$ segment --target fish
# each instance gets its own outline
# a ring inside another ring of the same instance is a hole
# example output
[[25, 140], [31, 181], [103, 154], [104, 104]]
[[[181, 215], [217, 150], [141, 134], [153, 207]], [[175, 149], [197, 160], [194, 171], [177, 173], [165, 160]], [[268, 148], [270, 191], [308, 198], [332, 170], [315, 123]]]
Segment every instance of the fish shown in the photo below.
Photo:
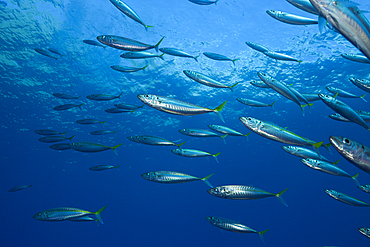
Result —
[[89, 170], [94, 171], [100, 171], [107, 170], [115, 168], [118, 169], [121, 165], [116, 166], [106, 165], [98, 165], [96, 166], [90, 167]]
[[114, 106], [121, 109], [131, 110], [133, 112], [138, 109], [143, 108], [143, 106], [146, 104], [141, 105], [141, 106], [129, 104], [123, 103], [118, 103], [120, 104], [115, 104]]
[[81, 106], [85, 104], [83, 103], [78, 105], [74, 104], [66, 104], [57, 106], [53, 108], [54, 110], [61, 111], [70, 109], [78, 107], [81, 109]]
[[288, 189], [288, 188], [276, 194], [268, 192], [258, 188], [250, 186], [240, 185], [227, 185], [223, 186], [219, 186], [214, 188], [208, 189], [208, 193], [214, 196], [227, 199], [250, 200], [261, 199], [269, 197], [276, 197], [281, 203], [287, 207], [288, 206], [284, 199], [283, 200], [282, 196]]
[[272, 89], [288, 99], [289, 99], [295, 103], [299, 106], [300, 106], [302, 114], [304, 115], [304, 105], [302, 105], [297, 97], [291, 90], [289, 86], [288, 86], [283, 82], [279, 81], [272, 77], [266, 74], [266, 73], [259, 72], [257, 73], [261, 80], [263, 81]]
[[194, 137], [221, 137], [225, 144], [226, 144], [225, 137], [226, 139], [227, 134], [223, 135], [220, 135], [211, 131], [202, 129], [191, 129], [187, 128], [185, 129], [181, 129], [178, 131], [182, 134]]
[[338, 88], [327, 86], [326, 89], [330, 92], [337, 95], [338, 96], [348, 98], [360, 98], [366, 102], [367, 102], [364, 98], [366, 94], [365, 94], [361, 96], [355, 95], [344, 90]]
[[[324, 142], [315, 142], [306, 138], [300, 136], [284, 128], [278, 126], [255, 118], [249, 117], [240, 117], [239, 120], [249, 129], [257, 134], [262, 135], [260, 136], [279, 142], [299, 146], [312, 146], [318, 154], [320, 156], [318, 149]], [[324, 147], [328, 148], [327, 145]]]
[[98, 130], [90, 132], [90, 135], [103, 135], [110, 134], [114, 134], [118, 131], [103, 130]]
[[288, 2], [294, 6], [302, 10], [315, 15], [319, 15], [319, 13], [316, 9], [311, 3], [309, 0], [287, 0], [287, 2]]
[[370, 228], [362, 227], [363, 228], [358, 228], [359, 232], [365, 236], [369, 238], [370, 238]]
[[54, 131], [56, 130], [44, 129], [40, 129], [33, 131], [37, 134], [46, 136], [49, 135], [63, 135], [67, 133], [69, 131], [64, 132]]
[[265, 243], [263, 237], [264, 234], [269, 231], [269, 229], [262, 231], [259, 232], [247, 226], [236, 221], [224, 218], [212, 216], [207, 216], [206, 219], [211, 224], [224, 230], [240, 233], [255, 233], [259, 234], [260, 237], [263, 242], [264, 243]]
[[77, 96], [77, 97], [62, 93], [53, 93], [52, 95], [58, 98], [63, 99], [78, 99], [82, 96]]
[[351, 43], [359, 50], [370, 60], [370, 27], [368, 30], [368, 26], [364, 25], [363, 20], [359, 19], [357, 15], [348, 7], [355, 5], [351, 2], [347, 1], [338, 1], [316, 0], [310, 0], [311, 4], [315, 7], [320, 14], [319, 17], [319, 24], [320, 32], [322, 32], [324, 26], [327, 21], [335, 28]]
[[237, 98], [237, 101], [241, 103], [249, 106], [258, 107], [265, 107], [270, 106], [273, 110], [273, 106], [276, 102], [275, 100], [273, 103], [269, 104], [263, 103], [255, 100], [243, 98]]
[[68, 138], [63, 136], [56, 136], [48, 135], [43, 137], [42, 137], [38, 139], [40, 142], [49, 143], [59, 142], [61, 141], [68, 140], [72, 141], [72, 138], [76, 136], [74, 135]]
[[203, 52], [203, 55], [211, 59], [221, 61], [231, 61], [235, 67], [235, 61], [241, 60], [239, 59], [232, 59], [220, 54], [208, 52]]
[[307, 99], [297, 90], [291, 86], [287, 85], [288, 86], [289, 86], [290, 91], [295, 95], [300, 102], [304, 102], [306, 105], [307, 106], [309, 107], [309, 111], [311, 112], [310, 107], [311, 105], [312, 107], [313, 103], [309, 103]]
[[145, 27], [146, 31], [153, 26], [146, 25], [141, 19], [135, 11], [129, 6], [121, 0], [110, 0], [112, 4], [120, 10], [120, 11], [133, 20], [142, 25]]
[[86, 96], [87, 99], [98, 101], [107, 101], [115, 99], [119, 99], [123, 93], [122, 91], [119, 95], [115, 96], [116, 95], [102, 94], [94, 94]]
[[330, 136], [329, 139], [333, 147], [337, 150], [339, 154], [345, 158], [348, 161], [353, 164], [358, 168], [364, 171], [369, 174], [370, 174], [370, 148], [358, 142], [353, 140], [346, 137], [336, 136]]
[[231, 136], [244, 136], [248, 141], [248, 135], [252, 133], [252, 132], [247, 133], [249, 134], [243, 134], [237, 131], [225, 126], [217, 125], [208, 125], [209, 128], [213, 130], [222, 134], [225, 134]]
[[105, 48], [108, 46], [104, 46], [100, 43], [94, 40], [83, 40], [84, 43], [95, 46], [99, 46]]
[[208, 0], [189, 0], [190, 2], [200, 5], [205, 5], [216, 4], [219, 0], [212, 1]]
[[128, 59], [139, 59], [154, 58], [158, 57], [159, 58], [163, 60], [164, 60], [163, 55], [166, 53], [162, 53], [161, 55], [154, 54], [149, 52], [140, 51], [142, 52], [129, 52], [121, 54], [120, 57]]
[[161, 96], [150, 94], [139, 94], [137, 97], [144, 103], [153, 108], [167, 113], [178, 115], [189, 116], [196, 115], [213, 112], [217, 114], [222, 121], [225, 122], [221, 114], [221, 112], [227, 102], [227, 101], [223, 102], [222, 104], [217, 107], [213, 109], [207, 108], [182, 101], [172, 98]]
[[80, 217], [69, 218], [68, 221], [75, 222], [83, 222], [96, 221], [98, 225], [98, 221], [100, 220], [92, 218], [89, 216], [82, 216]]
[[8, 190], [8, 192], [14, 192], [26, 189], [32, 187], [33, 184], [29, 184], [31, 185], [23, 185], [14, 187]]
[[103, 221], [100, 215], [107, 206], [104, 206], [104, 207], [95, 212], [92, 212], [76, 208], [66, 207], [55, 208], [47, 210], [42, 211], [34, 215], [33, 218], [42, 221], [60, 221], [69, 220], [73, 218], [78, 218], [83, 216], [94, 215], [95, 215], [101, 224], [103, 224]]
[[46, 50], [41, 49], [37, 48], [33, 49], [38, 53], [48, 57], [53, 58], [56, 60], [59, 58], [61, 57], [57, 57], [52, 53]]
[[340, 168], [336, 166], [336, 163], [340, 161], [338, 160], [337, 162], [331, 163], [325, 161], [313, 159], [305, 158], [307, 159], [301, 159], [301, 162], [307, 166], [316, 170], [330, 174], [338, 176], [347, 177], [352, 178], [355, 182], [357, 186], [361, 186], [360, 185], [357, 179], [359, 173], [356, 174], [352, 176]]
[[158, 43], [154, 45], [151, 45], [127, 38], [119, 36], [111, 35], [101, 35], [97, 37], [98, 41], [106, 45], [117, 49], [134, 52], [145, 51], [151, 49], [155, 49], [158, 53], [158, 47], [165, 37], [162, 37]]
[[217, 156], [221, 153], [221, 152], [214, 154], [213, 154], [206, 152], [198, 150], [192, 149], [182, 149], [178, 148], [178, 149], [171, 150], [171, 152], [177, 155], [179, 155], [185, 157], [200, 157], [213, 156], [216, 160], [217, 163], [219, 163]]
[[258, 44], [251, 42], [245, 42], [248, 46], [255, 50], [263, 53], [265, 52], [269, 52], [270, 50], [267, 48], [259, 44]]
[[205, 177], [201, 178], [186, 174], [172, 171], [155, 171], [153, 172], [148, 172], [141, 174], [142, 178], [143, 178], [149, 181], [160, 183], [165, 183], [169, 184], [182, 183], [196, 181], [200, 180], [206, 183], [209, 187], [213, 188], [213, 187], [208, 180], [213, 174], [213, 173]]
[[68, 143], [57, 143], [59, 144], [54, 144], [50, 146], [48, 146], [52, 149], [61, 151], [62, 150], [67, 150], [71, 149], [70, 144]]
[[131, 112], [133, 111], [129, 110], [118, 108], [110, 108], [103, 111], [106, 111], [104, 112], [116, 114], [119, 113], [126, 113]]
[[342, 57], [348, 60], [361, 63], [370, 63], [370, 61], [366, 56], [353, 54], [341, 54]]
[[[359, 115], [365, 122], [370, 122], [370, 112], [368, 112], [360, 110], [355, 110]], [[342, 116], [338, 113], [335, 114], [333, 114], [329, 115], [329, 117], [335, 120], [347, 122], [352, 122], [346, 118]]]
[[267, 52], [264, 52], [265, 55], [274, 59], [279, 60], [290, 61], [294, 61], [300, 63], [302, 63], [302, 60], [299, 60], [295, 58], [285, 54], [275, 52], [271, 51]]
[[370, 184], [365, 184], [367, 185], [362, 185], [358, 186], [359, 189], [367, 193], [370, 193]]
[[124, 144], [122, 143], [112, 147], [97, 143], [91, 142], [74, 142], [70, 144], [71, 149], [81, 152], [92, 153], [104, 151], [111, 149], [117, 155], [118, 155], [116, 149], [122, 145]]
[[270, 88], [270, 86], [269, 86], [264, 82], [262, 80], [260, 81], [251, 81], [250, 84], [257, 87], [262, 88]]
[[103, 124], [107, 122], [105, 121], [99, 121], [95, 119], [79, 119], [81, 120], [77, 120], [76, 123], [85, 125], [94, 124], [100, 123]]
[[187, 142], [184, 142], [177, 144], [164, 138], [155, 136], [147, 135], [139, 135], [137, 136], [128, 136], [127, 139], [131, 141], [139, 143], [148, 145], [163, 146], [176, 146], [180, 148], [182, 145], [186, 143]]
[[331, 162], [328, 159], [321, 155], [318, 155], [316, 152], [306, 148], [297, 146], [282, 146], [282, 149], [288, 153], [294, 155], [298, 157], [325, 161], [327, 162]]
[[49, 51], [60, 56], [60, 57], [63, 56], [59, 51], [53, 48], [48, 48]]
[[318, 93], [313, 93], [307, 94], [309, 93], [303, 93], [302, 95], [308, 102], [319, 101], [321, 100], [319, 96], [318, 97]]
[[192, 58], [196, 61], [198, 62], [197, 58], [201, 55], [195, 56], [193, 56], [187, 53], [176, 48], [160, 48], [159, 51], [163, 52], [163, 53], [175, 56], [181, 57]]
[[112, 66], [109, 66], [113, 69], [120, 72], [127, 73], [137, 72], [138, 71], [143, 70], [149, 66], [150, 65], [147, 65], [143, 67], [135, 67], [123, 66], [116, 65]]
[[369, 131], [370, 131], [369, 127], [359, 114], [349, 106], [343, 102], [331, 96], [322, 94], [319, 94], [319, 96], [324, 103], [333, 110], [349, 120], [361, 126]]
[[266, 13], [270, 15], [272, 17], [280, 21], [288, 24], [297, 25], [309, 25], [318, 24], [318, 21], [313, 19], [296, 15], [280, 11], [271, 10], [267, 10]]
[[354, 85], [363, 90], [370, 93], [370, 80], [363, 79], [359, 79], [351, 77], [351, 78], [348, 79], [354, 84]]
[[189, 78], [197, 82], [210, 87], [217, 88], [229, 88], [233, 93], [233, 88], [240, 83], [238, 82], [230, 86], [228, 86], [213, 79], [205, 75], [195, 71], [184, 70], [183, 73]]
[[326, 193], [333, 198], [343, 203], [354, 206], [365, 207], [370, 207], [370, 204], [364, 202], [350, 196], [340, 192], [330, 189], [325, 189], [325, 193]]

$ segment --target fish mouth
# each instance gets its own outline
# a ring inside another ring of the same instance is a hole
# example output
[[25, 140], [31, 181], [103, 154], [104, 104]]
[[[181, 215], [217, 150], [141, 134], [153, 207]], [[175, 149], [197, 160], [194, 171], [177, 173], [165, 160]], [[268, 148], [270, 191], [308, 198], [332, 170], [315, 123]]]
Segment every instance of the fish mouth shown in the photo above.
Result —
[[338, 143], [342, 143], [342, 140], [343, 138], [339, 136], [331, 136], [330, 135], [329, 140], [332, 145], [337, 151], [341, 151], [342, 149], [340, 144]]
[[319, 93], [321, 94], [318, 94], [319, 98], [323, 100], [325, 100], [326, 97], [327, 99], [328, 95], [323, 94]]
[[349, 79], [352, 83], [356, 82], [356, 78], [350, 77]]

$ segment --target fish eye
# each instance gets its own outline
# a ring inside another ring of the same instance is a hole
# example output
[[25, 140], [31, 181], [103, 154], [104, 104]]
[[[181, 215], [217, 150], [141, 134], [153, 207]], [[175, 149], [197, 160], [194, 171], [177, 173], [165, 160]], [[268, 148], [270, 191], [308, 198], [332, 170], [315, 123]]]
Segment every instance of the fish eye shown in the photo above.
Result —
[[217, 188], [213, 190], [216, 192], [218, 192], [218, 188]]
[[350, 143], [349, 139], [345, 138], [344, 137], [343, 142], [346, 144], [350, 144]]
[[145, 175], [149, 176], [151, 174], [149, 172]]
[[247, 119], [248, 120], [252, 120], [249, 116]]

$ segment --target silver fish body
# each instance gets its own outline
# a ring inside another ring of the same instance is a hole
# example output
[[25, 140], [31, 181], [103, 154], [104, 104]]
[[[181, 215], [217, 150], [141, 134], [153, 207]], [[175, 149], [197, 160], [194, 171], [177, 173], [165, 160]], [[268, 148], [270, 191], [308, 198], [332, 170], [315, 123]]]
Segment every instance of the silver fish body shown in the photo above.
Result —
[[98, 143], [90, 142], [74, 142], [70, 144], [71, 149], [81, 152], [92, 153], [105, 151], [111, 149], [117, 154], [116, 152], [116, 148], [117, 148], [123, 144], [123, 143], [112, 147], [104, 145]]
[[85, 104], [83, 103], [78, 105], [74, 104], [66, 104], [57, 106], [53, 108], [54, 110], [61, 111], [67, 110], [78, 107], [81, 109], [81, 106]]
[[321, 160], [325, 161], [330, 162], [328, 159], [323, 156], [319, 155], [314, 151], [303, 147], [295, 146], [283, 146], [282, 149], [288, 153], [289, 153], [298, 157], [305, 158], [313, 159], [317, 160]]
[[262, 80], [260, 81], [251, 81], [250, 84], [257, 87], [264, 88], [270, 88], [270, 86], [269, 86], [264, 82]]
[[138, 71], [143, 70], [149, 66], [147, 65], [143, 67], [137, 67], [121, 66], [115, 65], [113, 66], [109, 66], [113, 69], [120, 72], [127, 73], [137, 72]]
[[40, 49], [38, 48], [33, 49], [38, 53], [48, 57], [53, 58], [56, 60], [59, 58], [61, 57], [59, 56], [55, 56], [53, 53], [46, 50]]
[[48, 143], [61, 142], [59, 141], [70, 140], [70, 142], [75, 135], [72, 136], [68, 138], [63, 136], [56, 136], [48, 135], [43, 137], [42, 137], [38, 139], [41, 142]]
[[103, 124], [107, 121], [99, 121], [95, 119], [79, 119], [81, 120], [77, 120], [76, 123], [84, 125], [92, 124], [96, 124], [99, 123]]
[[247, 139], [248, 141], [248, 135], [252, 132], [250, 132], [247, 134], [243, 134], [237, 131], [225, 126], [217, 125], [208, 125], [209, 128], [215, 131], [225, 135], [236, 136], [245, 136]]
[[[355, 110], [359, 115], [365, 122], [370, 122], [370, 112], [363, 111], [359, 110]], [[335, 120], [339, 121], [348, 122], [352, 122], [338, 113], [335, 114], [333, 114], [329, 115], [329, 117]]]
[[340, 192], [333, 190], [329, 189], [325, 189], [325, 191], [328, 195], [337, 200], [343, 203], [353, 206], [366, 207], [370, 207], [370, 204], [364, 202], [352, 197]]
[[261, 45], [251, 42], [246, 42], [246, 44], [250, 47], [255, 50], [263, 53], [265, 52], [269, 52], [269, 49]]
[[177, 155], [179, 155], [185, 157], [202, 157], [213, 156], [216, 160], [217, 163], [219, 163], [217, 157], [220, 153], [220, 152], [216, 154], [211, 154], [211, 153], [199, 150], [191, 149], [182, 149], [178, 148], [178, 149], [171, 150], [171, 152]]
[[32, 187], [32, 183], [31, 185], [23, 185], [14, 187], [7, 191], [10, 192], [14, 192], [26, 189]]
[[348, 60], [355, 61], [353, 62], [366, 63], [370, 63], [370, 61], [367, 57], [362, 55], [348, 54], [341, 54], [342, 57]]
[[115, 114], [124, 113], [128, 113], [133, 111], [129, 110], [113, 107], [115, 108], [109, 108], [104, 110], [105, 112]]
[[40, 129], [33, 131], [37, 134], [46, 136], [49, 135], [63, 135], [67, 133], [67, 131], [65, 132], [61, 132], [53, 130], [47, 129]]
[[91, 167], [90, 166], [89, 170], [94, 171], [100, 171], [107, 170], [115, 168], [116, 168], [117, 170], [120, 165], [116, 166], [108, 165], [99, 165]]
[[271, 51], [267, 52], [264, 52], [265, 55], [272, 58], [277, 60], [290, 61], [294, 61], [300, 63], [303, 61], [301, 60], [299, 60], [295, 58], [285, 54], [275, 52]]
[[370, 93], [370, 80], [363, 79], [359, 79], [351, 77], [351, 78], [348, 79], [354, 84], [354, 85], [363, 90]]
[[140, 106], [131, 104], [124, 103], [121, 103], [113, 105], [118, 108], [129, 110], [133, 111], [143, 107], [146, 104], [144, 104]]
[[216, 53], [207, 52], [203, 52], [203, 55], [211, 59], [221, 61], [231, 61], [235, 66], [235, 61], [240, 60], [238, 59], [232, 59], [224, 55]]
[[212, 1], [208, 0], [189, 0], [190, 2], [200, 5], [205, 5], [216, 4], [219, 0]]
[[287, 0], [287, 2], [288, 2], [294, 6], [302, 10], [312, 14], [319, 15], [319, 13], [312, 5], [309, 0]]
[[127, 38], [119, 36], [111, 35], [102, 35], [97, 37], [98, 41], [102, 43], [111, 47], [122, 50], [129, 51], [143, 51], [151, 49], [155, 49], [158, 53], [158, 47], [164, 38], [164, 37], [155, 45], [151, 45], [147, 44]]
[[297, 25], [309, 25], [318, 24], [318, 21], [313, 19], [296, 15], [280, 11], [270, 10], [265, 11], [272, 17], [280, 21], [288, 24]]
[[267, 107], [269, 106], [273, 108], [273, 106], [276, 102], [275, 100], [273, 103], [269, 104], [265, 103], [250, 99], [242, 98], [237, 98], [237, 101], [241, 103], [249, 106], [258, 107]]
[[203, 178], [201, 178], [186, 174], [172, 171], [155, 171], [153, 172], [149, 172], [141, 174], [141, 176], [145, 179], [149, 181], [160, 183], [172, 184], [189, 182], [196, 181], [200, 180], [204, 182], [212, 188], [214, 187], [207, 181], [213, 174], [211, 174]]
[[357, 95], [355, 95], [344, 90], [337, 88], [328, 86], [328, 87], [325, 88], [330, 92], [334, 94], [338, 94], [336, 95], [338, 96], [346, 98], [360, 98], [366, 102], [367, 102], [364, 98], [365, 94], [361, 96]]
[[118, 131], [103, 130], [98, 130], [90, 132], [90, 135], [100, 135], [113, 134], [117, 132]]
[[137, 51], [139, 52], [130, 52], [124, 53], [120, 55], [121, 58], [132, 59], [138, 59], [155, 58], [159, 58], [163, 60], [164, 60], [163, 55], [166, 53], [162, 53], [161, 55], [154, 54], [149, 52], [141, 51]]
[[238, 83], [233, 84], [232, 86], [228, 86], [213, 79], [205, 75], [198, 72], [186, 70], [184, 70], [183, 73], [189, 78], [197, 82], [210, 87], [217, 88], [229, 88], [232, 92], [233, 90], [233, 89]]
[[128, 136], [127, 139], [131, 141], [139, 143], [148, 145], [163, 146], [180, 146], [185, 143], [177, 144], [164, 138], [155, 136], [147, 135], [140, 135], [138, 136]]
[[195, 56], [193, 56], [183, 51], [176, 48], [160, 48], [159, 50], [164, 53], [167, 54], [180, 57], [192, 58], [196, 61], [198, 62], [197, 58], [201, 55]]
[[63, 150], [67, 150], [71, 149], [70, 144], [71, 143], [57, 143], [59, 144], [54, 144], [48, 147], [54, 150], [59, 150], [59, 151]]

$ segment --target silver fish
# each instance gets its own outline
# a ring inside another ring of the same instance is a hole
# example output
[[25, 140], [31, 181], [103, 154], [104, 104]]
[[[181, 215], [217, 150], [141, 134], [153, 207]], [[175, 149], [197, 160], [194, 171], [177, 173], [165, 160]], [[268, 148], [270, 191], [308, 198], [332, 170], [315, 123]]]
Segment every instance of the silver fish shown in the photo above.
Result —
[[216, 4], [219, 0], [212, 1], [208, 0], [189, 0], [190, 2], [200, 5], [205, 5]]
[[243, 134], [239, 132], [228, 127], [223, 126], [219, 125], [208, 125], [209, 128], [213, 130], [222, 134], [224, 134], [232, 136], [243, 136], [247, 138], [248, 141], [248, 135], [252, 133], [252, 132], [247, 133], [249, 134]]
[[103, 130], [98, 130], [90, 132], [90, 135], [103, 135], [110, 134], [114, 134], [118, 131]]
[[280, 21], [288, 24], [297, 25], [307, 25], [318, 24], [318, 21], [313, 19], [296, 15], [280, 11], [270, 10], [265, 11], [272, 17]]
[[361, 63], [370, 63], [370, 61], [366, 56], [353, 54], [341, 54], [342, 57], [348, 60]]
[[10, 192], [14, 192], [26, 189], [32, 187], [33, 184], [29, 185], [23, 185], [14, 187], [7, 191]]
[[213, 79], [205, 75], [198, 72], [186, 70], [184, 70], [183, 73], [189, 78], [197, 82], [210, 87], [219, 88], [229, 88], [233, 93], [233, 88], [240, 83], [238, 82], [230, 86], [228, 86]]
[[[370, 112], [363, 111], [359, 110], [355, 110], [359, 115], [365, 122], [370, 122]], [[342, 116], [338, 113], [335, 114], [333, 114], [329, 115], [329, 117], [335, 120], [347, 122], [352, 122], [346, 118]]]
[[370, 131], [369, 127], [366, 123], [356, 111], [346, 104], [344, 102], [340, 101], [334, 97], [328, 95], [320, 94], [319, 95], [319, 96], [324, 103], [333, 110], [349, 120], [361, 126], [369, 131]]
[[275, 100], [273, 103], [269, 104], [264, 103], [254, 100], [243, 98], [237, 98], [237, 101], [241, 103], [249, 106], [258, 107], [265, 107], [269, 106], [273, 108], [273, 106], [276, 102]]
[[346, 159], [360, 169], [370, 174], [370, 148], [360, 143], [345, 137], [335, 136], [330, 136], [329, 139], [334, 148]]
[[196, 181], [200, 180], [204, 182], [209, 186], [212, 188], [214, 187], [209, 183], [208, 179], [214, 174], [211, 174], [205, 177], [201, 178], [182, 173], [171, 171], [156, 171], [152, 172], [148, 172], [140, 175], [145, 179], [149, 181], [160, 183], [174, 184], [175, 183], [182, 183]]
[[116, 65], [114, 66], [109, 66], [113, 69], [120, 72], [127, 73], [137, 72], [138, 71], [143, 70], [149, 66], [150, 65], [147, 65], [143, 67], [139, 68], [137, 67], [121, 66]]
[[87, 99], [98, 101], [107, 101], [115, 99], [119, 99], [123, 93], [122, 91], [119, 95], [100, 94], [94, 94], [86, 96]]
[[121, 109], [131, 110], [132, 112], [140, 108], [144, 108], [142, 107], [146, 104], [144, 104], [140, 106], [130, 104], [122, 103], [118, 103], [120, 104], [115, 104], [114, 106]]
[[128, 136], [127, 139], [131, 141], [139, 143], [148, 145], [163, 146], [176, 146], [180, 148], [182, 145], [186, 143], [187, 142], [184, 142], [177, 144], [164, 138], [155, 136], [147, 135], [140, 135], [138, 136]]
[[59, 55], [58, 57], [56, 56], [52, 53], [46, 50], [41, 49], [37, 48], [33, 49], [38, 53], [48, 57], [53, 58], [56, 60], [59, 58], [61, 57]]
[[235, 61], [236, 61], [240, 59], [232, 59], [226, 56], [216, 53], [207, 52], [203, 52], [203, 55], [211, 59], [221, 61], [231, 61], [235, 67]]
[[298, 157], [304, 158], [308, 158], [318, 160], [322, 160], [327, 162], [331, 162], [328, 159], [321, 155], [319, 155], [315, 152], [309, 149], [303, 147], [295, 146], [282, 146], [283, 150], [289, 153]]
[[359, 189], [367, 193], [370, 193], [370, 184], [365, 184], [367, 185], [362, 185], [358, 186]]
[[198, 62], [197, 58], [201, 55], [195, 56], [193, 56], [187, 53], [176, 48], [160, 48], [159, 50], [164, 53], [167, 54], [180, 57], [192, 58], [196, 61]]
[[90, 142], [74, 142], [70, 144], [71, 149], [81, 152], [92, 153], [98, 152], [105, 151], [110, 149], [113, 150], [116, 155], [118, 155], [115, 149], [122, 145], [124, 144], [122, 143], [112, 147], [104, 145], [98, 143]]
[[78, 99], [82, 96], [79, 96], [77, 97], [62, 93], [53, 93], [52, 95], [58, 98], [63, 99]]
[[211, 131], [202, 129], [191, 129], [187, 128], [185, 129], [181, 129], [178, 131], [182, 134], [194, 137], [221, 137], [225, 144], [226, 144], [225, 137], [226, 139], [227, 134], [223, 135], [220, 135]]
[[267, 52], [264, 52], [265, 55], [274, 59], [279, 60], [290, 61], [294, 61], [300, 63], [302, 63], [302, 60], [299, 60], [295, 58], [285, 54], [275, 52], [271, 51]]
[[261, 45], [254, 43], [250, 42], [246, 42], [246, 44], [250, 47], [255, 50], [263, 53], [266, 52], [270, 52], [268, 51], [270, 50], [265, 47]]
[[164, 37], [162, 37], [160, 41], [157, 44], [153, 45], [146, 44], [138, 41], [123, 37], [119, 36], [111, 35], [102, 35], [97, 37], [98, 41], [104, 44], [117, 49], [128, 51], [134, 51], [132, 52], [138, 51], [136, 52], [148, 50], [154, 48], [158, 53], [158, 48], [161, 42], [163, 41]]
[[74, 135], [68, 138], [63, 136], [56, 136], [48, 135], [43, 137], [42, 137], [38, 139], [40, 142], [49, 143], [59, 142], [61, 141], [68, 140], [72, 141], [72, 138], [76, 136]]
[[83, 103], [78, 105], [74, 104], [66, 104], [57, 106], [53, 108], [54, 110], [61, 111], [70, 109], [78, 107], [81, 109], [81, 106], [85, 104]]
[[302, 10], [312, 14], [319, 15], [319, 13], [312, 5], [309, 0], [287, 0], [287, 2], [288, 2], [294, 6]]
[[40, 135], [63, 135], [67, 133], [69, 131], [64, 132], [54, 131], [56, 130], [44, 129], [37, 129], [39, 130], [35, 130], [34, 132]]
[[343, 203], [354, 206], [365, 207], [370, 207], [370, 204], [364, 202], [352, 197], [340, 192], [333, 190], [329, 189], [325, 189], [325, 191], [328, 195], [337, 200]]
[[60, 56], [63, 56], [59, 51], [53, 48], [48, 48], [49, 51]]
[[214, 154], [213, 154], [206, 152], [198, 150], [192, 149], [179, 149], [181, 148], [177, 149], [171, 150], [172, 153], [185, 157], [202, 157], [213, 156], [216, 160], [217, 164], [218, 162], [219, 164], [217, 156], [221, 153], [221, 152]]
[[370, 238], [370, 228], [362, 227], [363, 228], [358, 228], [359, 232], [365, 236], [369, 238]]
[[334, 94], [338, 94], [336, 95], [341, 97], [348, 98], [359, 98], [365, 101], [366, 102], [367, 102], [364, 98], [366, 94], [365, 94], [361, 96], [355, 95], [344, 90], [338, 88], [327, 86], [326, 89], [330, 92]]
[[91, 124], [95, 124], [99, 123], [103, 124], [107, 122], [105, 121], [99, 121], [95, 119], [79, 119], [81, 120], [77, 120], [76, 123], [86, 125]]
[[282, 196], [288, 189], [288, 188], [276, 194], [265, 191], [255, 187], [250, 186], [238, 185], [228, 185], [224, 186], [219, 186], [214, 188], [208, 189], [208, 193], [214, 196], [227, 199], [237, 199], [250, 200], [261, 199], [269, 197], [276, 197], [283, 205], [288, 206], [287, 204], [282, 197]]
[[114, 169], [112, 168], [118, 169], [121, 165], [116, 166], [108, 165], [99, 165], [91, 167], [90, 166], [89, 170], [94, 171], [101, 171], [105, 170]]
[[163, 55], [166, 53], [162, 53], [161, 55], [154, 54], [149, 52], [139, 51], [141, 52], [129, 52], [121, 54], [120, 57], [128, 59], [141, 59], [152, 58], [156, 58], [156, 57], [161, 59], [164, 60]]
[[103, 110], [108, 113], [118, 114], [119, 113], [126, 113], [131, 112], [133, 111], [129, 110], [118, 108], [114, 107], [116, 108], [111, 108]]
[[270, 86], [268, 86], [265, 82], [261, 81], [251, 81], [250, 84], [257, 87], [264, 88], [270, 88]]
[[363, 79], [359, 79], [355, 78], [351, 77], [353, 78], [349, 78], [349, 79], [354, 85], [363, 90], [370, 93], [370, 80]]
[[141, 94], [137, 96], [142, 102], [155, 109], [172, 114], [187, 116], [197, 115], [207, 113], [213, 112], [217, 114], [224, 123], [224, 121], [221, 112], [227, 102], [226, 101], [217, 107], [213, 109], [203, 107], [186, 102], [167, 97], [149, 94]]
[[63, 150], [67, 150], [71, 149], [70, 144], [71, 143], [56, 143], [58, 144], [54, 144], [50, 146], [49, 147], [54, 150], [59, 150], [59, 151]]
[[264, 244], [263, 234], [264, 235], [268, 230], [269, 232], [269, 229], [262, 231], [259, 232], [251, 228], [236, 221], [219, 217], [211, 216], [207, 216], [206, 219], [208, 222], [215, 226], [225, 230], [240, 233], [254, 233], [259, 234]]

